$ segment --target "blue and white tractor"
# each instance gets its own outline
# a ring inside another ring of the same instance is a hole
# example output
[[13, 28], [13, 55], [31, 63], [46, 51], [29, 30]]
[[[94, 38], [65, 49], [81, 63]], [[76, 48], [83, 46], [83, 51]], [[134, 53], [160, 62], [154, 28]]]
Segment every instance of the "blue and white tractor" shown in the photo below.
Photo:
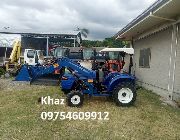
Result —
[[[67, 95], [67, 104], [68, 106], [77, 107], [81, 106], [83, 104], [84, 98], [85, 95], [94, 96], [107, 96], [112, 97], [117, 106], [129, 106], [133, 104], [136, 99], [135, 77], [129, 73], [123, 73], [114, 71], [112, 72], [95, 64], [92, 70], [86, 68], [77, 63], [70, 59], [65, 57], [64, 57], [57, 59], [53, 64], [46, 66], [33, 66], [23, 65], [19, 73], [16, 78], [17, 81], [31, 81], [43, 75], [53, 73], [56, 69], [60, 70], [60, 75], [61, 83], [60, 85], [63, 90], [69, 91]], [[130, 60], [132, 61], [132, 56], [131, 54]], [[129, 67], [132, 67], [131, 63]], [[126, 53], [126, 51], [122, 52]], [[68, 69], [68, 73], [66, 72]]]

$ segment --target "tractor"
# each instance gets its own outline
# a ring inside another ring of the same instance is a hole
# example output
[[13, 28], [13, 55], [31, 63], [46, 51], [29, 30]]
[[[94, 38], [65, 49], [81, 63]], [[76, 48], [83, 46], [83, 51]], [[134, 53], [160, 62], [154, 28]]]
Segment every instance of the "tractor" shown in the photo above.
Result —
[[[87, 94], [91, 96], [108, 96], [113, 97], [114, 100], [118, 106], [127, 106], [132, 105], [136, 98], [135, 81], [135, 77], [131, 75], [132, 60], [132, 56], [134, 52], [133, 48], [106, 48], [99, 51], [102, 53], [109, 53], [114, 52], [118, 53], [118, 58], [122, 57], [122, 60], [116, 59], [115, 61], [107, 59], [104, 65], [104, 70], [102, 65], [99, 65], [99, 61], [98, 64], [95, 58], [92, 65], [92, 71], [96, 74], [95, 78], [91, 77], [91, 79], [87, 79], [82, 75], [75, 70], [70, 69], [68, 68], [69, 72], [63, 73], [61, 79], [61, 89], [67, 93], [67, 102], [69, 106], [78, 106], [82, 105], [84, 98], [84, 94]], [[126, 54], [130, 54], [129, 67], [129, 74], [128, 72], [124, 73], [120, 73], [121, 69], [123, 69], [124, 64], [125, 66], [124, 58]], [[113, 69], [109, 66], [113, 65], [117, 65], [116, 69]], [[92, 89], [88, 87], [92, 86]], [[89, 86], [86, 85], [88, 84]]]
[[[117, 106], [129, 106], [133, 104], [136, 99], [135, 77], [133, 75], [126, 73], [114, 72], [110, 72], [108, 73], [103, 71], [103, 69], [98, 66], [96, 67], [92, 70], [86, 68], [82, 66], [78, 63], [66, 57], [62, 57], [53, 62], [51, 65], [35, 66], [23, 65], [19, 73], [15, 79], [15, 80], [20, 81], [32, 81], [43, 75], [52, 73], [57, 70], [60, 70], [60, 74], [61, 82], [60, 87], [64, 90], [69, 90], [69, 93], [67, 95], [67, 105], [73, 107], [78, 107], [82, 105], [84, 100], [84, 95], [95, 96], [103, 96], [112, 97]], [[101, 71], [104, 75], [100, 79], [100, 69]], [[68, 73], [66, 72], [68, 69]]]

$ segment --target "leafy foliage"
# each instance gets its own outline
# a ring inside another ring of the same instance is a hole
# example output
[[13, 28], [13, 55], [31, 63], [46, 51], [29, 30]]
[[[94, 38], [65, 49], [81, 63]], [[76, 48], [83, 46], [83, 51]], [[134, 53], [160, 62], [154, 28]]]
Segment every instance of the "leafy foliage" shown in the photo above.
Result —
[[5, 74], [5, 70], [2, 68], [0, 68], [0, 76], [4, 74]]
[[82, 42], [82, 46], [85, 47], [109, 47], [120, 48], [124, 47], [124, 46], [129, 44], [129, 42], [127, 41], [116, 40], [116, 39], [112, 37], [110, 38], [106, 38], [102, 41], [98, 41], [84, 40]]

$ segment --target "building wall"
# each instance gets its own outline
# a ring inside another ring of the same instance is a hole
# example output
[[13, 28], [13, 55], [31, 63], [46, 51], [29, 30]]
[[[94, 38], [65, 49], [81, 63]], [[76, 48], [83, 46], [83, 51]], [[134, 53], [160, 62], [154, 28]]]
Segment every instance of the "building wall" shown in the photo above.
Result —
[[44, 52], [44, 56], [46, 52], [46, 47], [47, 39], [45, 38], [35, 38], [25, 37], [21, 37], [21, 41], [22, 49], [21, 55], [25, 54], [24, 53], [25, 48], [26, 49], [30, 49], [43, 50]]
[[[134, 56], [134, 71], [137, 78], [140, 84], [146, 88], [151, 90], [161, 95], [162, 96], [169, 98], [168, 90], [169, 78], [170, 61], [170, 57], [172, 38], [172, 29], [170, 26], [169, 28], [154, 34], [142, 39], [135, 41], [134, 42], [135, 55]], [[151, 53], [150, 68], [140, 68], [139, 65], [140, 50], [144, 48], [149, 48], [151, 49]]]
[[176, 64], [175, 76], [174, 87], [174, 99], [176, 99], [180, 98], [180, 23], [178, 26], [178, 33], [177, 40], [178, 38], [177, 42], [178, 40], [177, 45], [177, 49]]

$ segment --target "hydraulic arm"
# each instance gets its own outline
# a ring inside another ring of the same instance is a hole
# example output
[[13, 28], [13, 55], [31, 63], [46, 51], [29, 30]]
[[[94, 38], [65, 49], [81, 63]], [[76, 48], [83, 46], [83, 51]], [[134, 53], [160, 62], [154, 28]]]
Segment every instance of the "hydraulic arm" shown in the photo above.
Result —
[[20, 56], [21, 50], [21, 46], [20, 41], [15, 41], [14, 44], [13, 49], [10, 56], [10, 63], [12, 63], [17, 62]]
[[95, 79], [96, 77], [96, 72], [91, 70], [89, 70], [86, 68], [77, 63], [74, 62], [68, 58], [63, 57], [63, 58], [58, 59], [52, 64], [45, 66], [33, 66], [23, 65], [19, 73], [16, 77], [15, 80], [18, 81], [31, 81], [37, 79], [37, 78], [47, 74], [51, 74], [54, 73], [55, 70], [64, 68], [69, 68], [75, 72], [75, 73], [80, 74], [80, 75], [89, 79]]

